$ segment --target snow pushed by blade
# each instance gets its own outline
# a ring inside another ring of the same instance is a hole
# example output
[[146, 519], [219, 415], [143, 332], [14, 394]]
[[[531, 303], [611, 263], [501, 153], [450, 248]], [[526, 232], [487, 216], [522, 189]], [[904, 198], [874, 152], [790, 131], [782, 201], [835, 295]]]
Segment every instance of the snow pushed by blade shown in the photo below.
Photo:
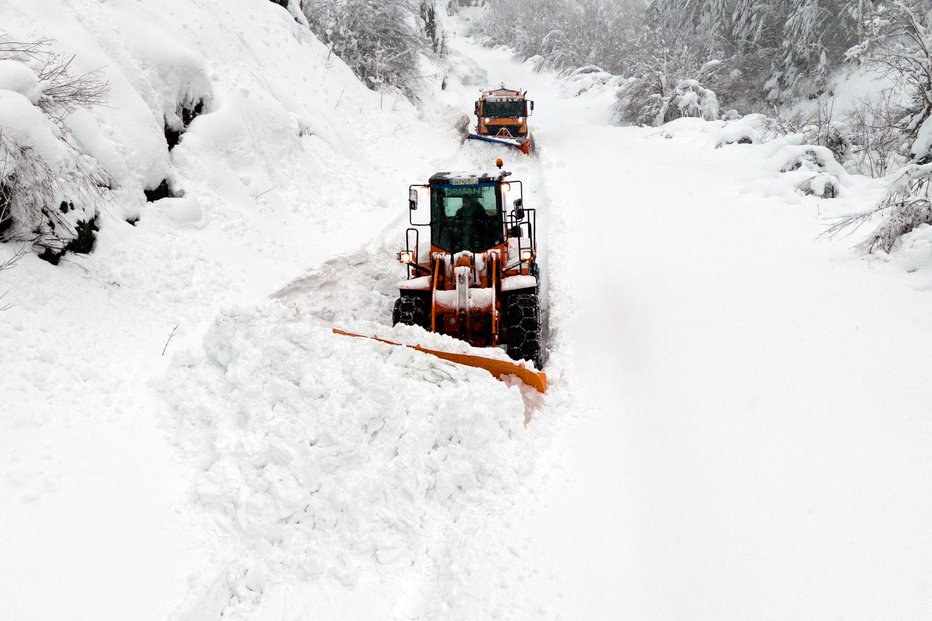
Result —
[[[178, 444], [202, 472], [195, 484], [195, 496], [213, 511], [222, 529], [233, 534], [226, 578], [233, 599], [225, 614], [230, 618], [248, 618], [263, 594], [266, 576], [298, 582], [332, 579], [346, 589], [354, 587], [368, 567], [381, 566], [382, 580], [416, 571], [425, 562], [442, 563], [450, 551], [448, 527], [457, 523], [455, 538], [469, 535], [461, 520], [474, 508], [501, 505], [535, 460], [523, 426], [521, 390], [495, 381], [482, 371], [458, 367], [404, 348], [332, 335], [328, 324], [300, 314], [295, 305], [275, 302], [257, 308], [225, 312], [206, 333], [203, 353], [177, 355], [164, 392], [177, 411], [173, 432]], [[396, 597], [385, 613], [405, 601]]]

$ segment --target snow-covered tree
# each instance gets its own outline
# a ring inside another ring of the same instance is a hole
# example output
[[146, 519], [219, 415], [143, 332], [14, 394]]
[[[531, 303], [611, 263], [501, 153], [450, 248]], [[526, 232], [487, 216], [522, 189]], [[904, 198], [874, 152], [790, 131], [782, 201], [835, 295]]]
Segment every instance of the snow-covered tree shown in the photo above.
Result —
[[483, 20], [475, 26], [474, 32], [492, 44], [510, 46], [523, 58], [536, 58], [536, 67], [569, 71], [588, 65], [594, 65], [617, 74], [626, 74], [636, 51], [635, 43], [643, 21], [643, 7], [635, 0], [583, 0], [576, 2], [565, 0], [541, 0], [530, 7], [524, 0], [492, 0], [490, 9]]
[[783, 30], [790, 4], [785, 2], [775, 2], [771, 0], [737, 0], [733, 11], [732, 34], [736, 52], [743, 54], [751, 54], [761, 50], [775, 50], [780, 46], [783, 38]]
[[887, 4], [879, 5], [866, 21], [864, 42], [848, 51], [849, 58], [880, 65], [893, 77], [905, 103], [897, 103], [887, 94], [888, 107], [880, 114], [887, 116], [884, 125], [896, 127], [912, 143], [908, 154], [912, 161], [897, 172], [882, 199], [874, 209], [844, 219], [832, 228], [831, 232], [859, 224], [876, 214], [883, 215], [883, 220], [862, 245], [868, 251], [891, 251], [902, 237], [922, 225], [932, 225], [932, 8], [923, 0], [898, 0]]
[[914, 162], [921, 163], [932, 160], [932, 71], [932, 10], [924, 0], [898, 1], [878, 6], [866, 20], [866, 35], [863, 43], [849, 50], [849, 58], [879, 66], [889, 75], [895, 78], [896, 89], [902, 93], [905, 104], [898, 106], [896, 125], [912, 143], [910, 154]]
[[442, 52], [443, 43], [434, 0], [304, 0], [303, 10], [312, 31], [370, 87], [376, 90], [387, 87], [397, 89], [409, 97], [413, 96], [420, 78], [420, 58], [422, 54]]
[[733, 22], [736, 6], [736, 0], [652, 0], [648, 8], [648, 13], [653, 23], [678, 35], [692, 38], [705, 55], [710, 57], [730, 54], [734, 47], [733, 34]]
[[623, 124], [658, 125], [683, 116], [703, 117], [710, 121], [718, 117], [719, 107], [717, 95], [702, 83], [709, 68], [716, 63], [701, 63], [697, 58], [691, 39], [685, 39], [658, 28], [645, 32], [640, 41], [641, 53], [637, 55], [634, 77], [619, 90], [617, 100], [613, 110], [616, 122]]
[[865, 0], [800, 0], [787, 15], [777, 58], [774, 63], [773, 74], [768, 83], [770, 99], [780, 99], [788, 95], [817, 94], [824, 89], [832, 72], [840, 66], [848, 49], [858, 43], [866, 5]]

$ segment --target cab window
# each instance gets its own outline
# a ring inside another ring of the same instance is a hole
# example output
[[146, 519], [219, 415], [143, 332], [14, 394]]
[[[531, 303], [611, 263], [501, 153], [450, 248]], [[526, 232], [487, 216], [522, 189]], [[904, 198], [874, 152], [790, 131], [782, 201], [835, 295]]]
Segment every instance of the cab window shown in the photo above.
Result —
[[499, 187], [497, 183], [479, 183], [475, 184], [439, 184], [431, 186], [431, 222], [432, 244], [447, 251], [454, 252], [465, 250], [477, 252], [486, 250], [504, 242], [504, 228]]

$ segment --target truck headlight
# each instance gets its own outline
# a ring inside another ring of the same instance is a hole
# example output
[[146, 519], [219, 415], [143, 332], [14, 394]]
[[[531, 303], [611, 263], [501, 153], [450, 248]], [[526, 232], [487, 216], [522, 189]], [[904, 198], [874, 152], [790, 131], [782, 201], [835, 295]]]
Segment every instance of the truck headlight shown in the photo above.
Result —
[[533, 252], [530, 248], [521, 250], [520, 257], [522, 261], [530, 261], [533, 257]]
[[398, 254], [398, 260], [403, 264], [409, 264], [413, 262], [413, 253], [410, 251], [400, 251]]

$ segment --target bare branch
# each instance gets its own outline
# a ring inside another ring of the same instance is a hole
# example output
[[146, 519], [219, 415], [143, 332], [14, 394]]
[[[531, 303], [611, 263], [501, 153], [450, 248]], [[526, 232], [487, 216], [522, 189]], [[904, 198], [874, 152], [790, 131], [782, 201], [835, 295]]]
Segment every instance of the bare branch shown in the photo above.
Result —
[[[20, 259], [24, 256], [26, 252], [25, 248], [20, 248], [10, 257], [0, 262], [0, 272], [11, 269], [15, 266]], [[0, 304], [0, 311], [4, 311], [12, 308], [12, 304]], [[0, 300], [4, 299], [8, 292], [3, 292], [0, 296]]]
[[19, 248], [14, 254], [14, 255], [5, 260], [0, 263], [0, 271], [8, 270], [13, 268], [18, 262], [26, 253], [26, 248]]
[[177, 329], [180, 325], [176, 324], [169, 335], [165, 343], [162, 351], [160, 356], [164, 356], [170, 343], [176, 334]]

